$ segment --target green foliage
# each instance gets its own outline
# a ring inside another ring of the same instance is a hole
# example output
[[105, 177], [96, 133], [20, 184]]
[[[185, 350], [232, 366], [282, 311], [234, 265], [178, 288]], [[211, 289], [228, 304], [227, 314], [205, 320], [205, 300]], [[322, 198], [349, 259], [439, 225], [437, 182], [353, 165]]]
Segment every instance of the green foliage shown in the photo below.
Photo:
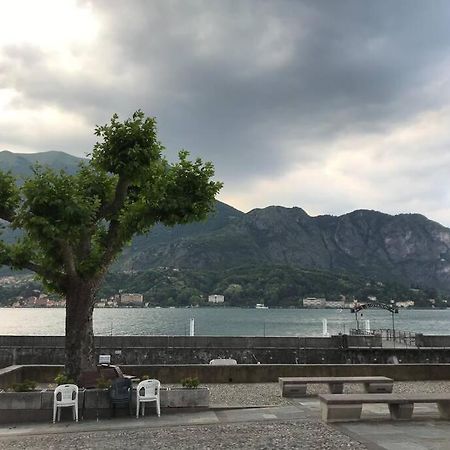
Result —
[[199, 379], [196, 377], [188, 377], [181, 380], [181, 382], [182, 386], [186, 388], [193, 389], [198, 388], [198, 387], [200, 383]]
[[75, 383], [73, 379], [70, 376], [63, 372], [60, 372], [55, 378], [54, 380], [57, 385], [72, 384], [74, 384]]
[[141, 378], [142, 382], [143, 380], [147, 380], [150, 379], [150, 376], [146, 374], [144, 374]]
[[16, 392], [29, 392], [34, 391], [37, 385], [38, 384], [34, 381], [30, 380], [24, 380], [23, 382], [19, 383], [13, 383], [10, 387]]
[[92, 309], [96, 293], [109, 267], [125, 245], [137, 234], [148, 232], [157, 223], [172, 225], [204, 219], [214, 206], [215, 196], [223, 184], [211, 180], [214, 174], [213, 164], [199, 160], [189, 161], [187, 152], [181, 150], [178, 163], [171, 164], [162, 155], [164, 148], [157, 139], [155, 118], [145, 118], [143, 111], [138, 111], [122, 123], [114, 113], [109, 125], [97, 126], [95, 133], [102, 140], [94, 146], [91, 160], [80, 164], [78, 172], [71, 174], [63, 170], [58, 171], [36, 164], [32, 173], [19, 188], [11, 174], [0, 172], [0, 218], [23, 233], [15, 243], [0, 242], [0, 263], [19, 269], [29, 269], [38, 275], [47, 289], [65, 295], [67, 303], [66, 339], [82, 348], [81, 352], [73, 351], [66, 364], [71, 376], [78, 377], [82, 358], [92, 363]]
[[[407, 286], [392, 282], [383, 283], [354, 275], [314, 270], [300, 269], [287, 266], [254, 266], [250, 267], [237, 267], [233, 269], [221, 271], [202, 271], [166, 268], [141, 272], [108, 274], [99, 294], [104, 298], [116, 293], [121, 289], [132, 292], [141, 292], [144, 296], [144, 301], [152, 306], [188, 306], [193, 305], [208, 306], [208, 294], [225, 294], [225, 306], [254, 307], [256, 303], [263, 303], [271, 307], [302, 307], [301, 299], [308, 296], [324, 297], [328, 300], [340, 299], [342, 294], [349, 300], [356, 298], [363, 301], [369, 296], [376, 296], [381, 302], [388, 302], [392, 299], [401, 300], [414, 300], [417, 306], [429, 306], [427, 292], [420, 290], [412, 290]], [[436, 300], [440, 303], [444, 297], [437, 293]]]
[[119, 175], [124, 175], [130, 179], [139, 180], [143, 167], [153, 169], [155, 168], [150, 168], [154, 162], [161, 161], [161, 154], [164, 149], [161, 143], [157, 140], [156, 119], [152, 117], [146, 117], [142, 111], [138, 111], [133, 114], [132, 119], [128, 119], [121, 123], [117, 114], [113, 115], [109, 125], [97, 126], [94, 133], [98, 136], [102, 138], [102, 142], [95, 144], [92, 156], [96, 166], [107, 172]]
[[77, 173], [71, 174], [36, 165], [31, 176], [26, 178], [19, 191], [12, 176], [8, 173], [0, 173], [0, 217], [23, 231], [23, 236], [13, 245], [2, 243], [0, 250], [0, 261], [16, 268], [29, 268], [40, 276], [46, 287], [65, 294], [74, 281], [89, 280], [93, 285], [97, 285], [114, 259], [135, 234], [147, 232], [157, 223], [172, 225], [204, 219], [214, 205], [214, 198], [221, 187], [221, 183], [212, 181], [214, 170], [212, 164], [201, 160], [189, 161], [187, 152], [181, 150], [179, 161], [172, 165], [162, 155], [164, 148], [157, 139], [156, 120], [137, 110], [130, 119], [120, 122], [117, 115], [113, 115], [110, 123], [96, 128], [96, 135], [102, 139], [94, 147], [91, 160], [81, 164]]
[[15, 209], [18, 207], [20, 199], [19, 190], [16, 185], [16, 178], [9, 172], [5, 172], [0, 170], [0, 218], [4, 218], [4, 219], [9, 221], [13, 217]]
[[110, 388], [112, 383], [111, 380], [107, 379], [106, 378], [102, 376], [96, 380], [96, 387], [99, 389], [108, 389]]
[[[308, 296], [324, 297], [328, 300], [339, 300], [343, 294], [350, 300], [354, 298], [363, 301], [369, 296], [376, 296], [379, 301], [389, 303], [391, 299], [399, 300], [413, 300], [418, 307], [430, 307], [429, 298], [436, 298], [436, 306], [445, 306], [445, 294], [431, 290], [415, 289], [396, 283], [375, 281], [353, 275], [293, 268], [286, 266], [255, 266], [238, 268], [222, 271], [202, 271], [164, 268], [132, 273], [117, 272], [108, 274], [98, 294], [98, 298], [111, 296], [122, 290], [130, 292], [138, 292], [144, 294], [144, 302], [154, 306], [189, 306], [194, 305], [218, 307], [222, 306], [208, 304], [208, 294], [225, 294], [225, 306], [254, 307], [256, 303], [263, 303], [272, 307], [302, 307], [301, 299]], [[0, 304], [11, 304], [11, 297], [30, 295], [31, 289], [39, 289], [40, 285], [34, 283], [17, 286], [0, 288]]]

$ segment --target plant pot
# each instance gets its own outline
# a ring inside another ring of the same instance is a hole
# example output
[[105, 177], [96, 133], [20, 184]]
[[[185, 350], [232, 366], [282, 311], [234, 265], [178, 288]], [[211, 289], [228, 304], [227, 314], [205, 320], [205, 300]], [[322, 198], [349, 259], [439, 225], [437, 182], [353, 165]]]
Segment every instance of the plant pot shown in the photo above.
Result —
[[209, 407], [209, 389], [205, 387], [191, 388], [176, 387], [174, 388], [169, 388], [165, 391], [160, 391], [161, 399], [161, 407], [178, 408], [183, 408], [190, 407], [188, 408]]

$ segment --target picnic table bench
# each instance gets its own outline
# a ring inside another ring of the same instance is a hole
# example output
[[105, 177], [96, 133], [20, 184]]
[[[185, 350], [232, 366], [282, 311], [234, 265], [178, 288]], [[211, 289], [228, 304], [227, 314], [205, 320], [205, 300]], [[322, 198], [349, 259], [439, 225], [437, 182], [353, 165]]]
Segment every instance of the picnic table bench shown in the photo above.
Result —
[[278, 379], [283, 397], [301, 397], [306, 395], [307, 385], [309, 382], [310, 384], [323, 383], [328, 384], [330, 393], [335, 394], [339, 394], [343, 393], [343, 387], [344, 383], [355, 383], [364, 384], [365, 390], [368, 393], [388, 393], [392, 392], [393, 384], [393, 379], [381, 376], [360, 376], [358, 377], [281, 377]]
[[411, 419], [415, 403], [436, 403], [442, 419], [450, 420], [450, 394], [446, 393], [420, 394], [393, 394], [327, 394], [319, 395], [322, 419], [327, 422], [357, 421], [361, 419], [362, 404], [370, 404], [383, 403], [388, 405], [391, 419]]

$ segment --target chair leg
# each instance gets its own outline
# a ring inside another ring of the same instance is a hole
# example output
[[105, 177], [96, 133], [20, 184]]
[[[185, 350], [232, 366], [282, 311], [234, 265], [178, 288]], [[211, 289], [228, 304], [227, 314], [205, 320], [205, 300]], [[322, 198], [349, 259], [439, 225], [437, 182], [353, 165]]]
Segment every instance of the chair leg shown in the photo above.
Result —
[[144, 402], [142, 402], [142, 417], [146, 416], [145, 415], [145, 407], [146, 403]]
[[56, 414], [57, 410], [56, 403], [53, 408], [53, 423], [57, 422], [56, 421]]
[[140, 408], [139, 398], [137, 398], [136, 403], [136, 418], [140, 417], [139, 416], [139, 406]]
[[78, 422], [78, 405], [76, 405], [74, 406], [75, 418], [76, 422]]
[[75, 406], [72, 406], [72, 412], [73, 420], [75, 420]]
[[159, 398], [156, 402], [156, 404], [157, 416], [160, 417], [160, 405]]
[[61, 419], [61, 409], [63, 408], [59, 407], [58, 406], [57, 419], [59, 423]]

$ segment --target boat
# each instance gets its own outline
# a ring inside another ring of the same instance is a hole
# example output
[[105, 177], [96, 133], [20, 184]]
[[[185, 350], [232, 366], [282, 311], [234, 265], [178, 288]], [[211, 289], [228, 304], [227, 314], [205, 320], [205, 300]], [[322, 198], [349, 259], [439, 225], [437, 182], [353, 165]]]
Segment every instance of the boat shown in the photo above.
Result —
[[257, 304], [256, 304], [255, 308], [258, 309], [269, 309], [269, 307], [264, 305], [264, 304], [259, 303]]

